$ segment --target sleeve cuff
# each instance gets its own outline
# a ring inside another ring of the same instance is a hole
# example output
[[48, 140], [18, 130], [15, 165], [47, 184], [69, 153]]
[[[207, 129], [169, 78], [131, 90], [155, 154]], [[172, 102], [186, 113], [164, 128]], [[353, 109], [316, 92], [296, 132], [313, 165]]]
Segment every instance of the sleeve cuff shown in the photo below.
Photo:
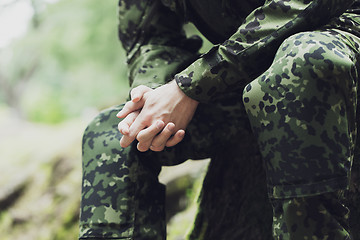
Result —
[[249, 76], [245, 71], [241, 71], [240, 65], [236, 66], [223, 56], [219, 54], [218, 48], [215, 47], [181, 72], [175, 75], [175, 79], [179, 87], [186, 95], [195, 100], [203, 103], [212, 102], [226, 98], [241, 93], [245, 83], [249, 81]]

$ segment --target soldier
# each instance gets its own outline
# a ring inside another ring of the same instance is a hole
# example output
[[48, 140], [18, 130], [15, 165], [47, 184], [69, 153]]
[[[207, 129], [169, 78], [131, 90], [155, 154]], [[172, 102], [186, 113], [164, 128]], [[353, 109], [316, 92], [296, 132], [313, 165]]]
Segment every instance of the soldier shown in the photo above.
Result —
[[[189, 159], [204, 159], [212, 156], [219, 151], [250, 122], [262, 155], [267, 176], [268, 194], [273, 207], [273, 235], [275, 239], [351, 239], [348, 223], [348, 209], [344, 204], [343, 192], [348, 187], [356, 136], [356, 107], [360, 66], [359, 62], [360, 26], [360, 3], [353, 0], [280, 0], [253, 1], [201, 0], [193, 1], [179, 0], [119, 0], [119, 37], [127, 53], [131, 89], [129, 102], [103, 112], [91, 122], [85, 132], [83, 140], [83, 181], [80, 230], [80, 239], [166, 239], [164, 211], [164, 188], [156, 178], [162, 166], [178, 164]], [[189, 21], [194, 23], [203, 35], [215, 45], [206, 54], [198, 55], [202, 40], [196, 37], [186, 37], [182, 29], [184, 23]]]

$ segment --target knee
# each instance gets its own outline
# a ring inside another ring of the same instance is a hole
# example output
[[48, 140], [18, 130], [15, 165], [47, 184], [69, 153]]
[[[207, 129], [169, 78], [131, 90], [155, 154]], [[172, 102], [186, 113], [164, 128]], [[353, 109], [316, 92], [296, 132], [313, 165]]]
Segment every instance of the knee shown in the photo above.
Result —
[[276, 55], [275, 60], [281, 58], [286, 58], [286, 61], [281, 61], [287, 64], [291, 70], [291, 74], [297, 77], [307, 78], [326, 79], [330, 81], [341, 76], [342, 79], [345, 75], [349, 76], [354, 69], [355, 56], [351, 49], [346, 46], [339, 36], [335, 36], [329, 32], [301, 32], [303, 33], [298, 33], [286, 39], [281, 45]]
[[[298, 94], [307, 96], [312, 93], [317, 94], [325, 91], [332, 94], [341, 91], [347, 95], [351, 95], [356, 78], [358, 77], [356, 69], [356, 61], [354, 52], [343, 43], [340, 37], [331, 34], [327, 32], [302, 32], [294, 35], [288, 38], [281, 44], [269, 69], [263, 74], [245, 87], [243, 95], [243, 100], [245, 105], [253, 107], [255, 106], [249, 102], [263, 101], [263, 98], [272, 99], [268, 96], [275, 96], [275, 98], [280, 98], [290, 91]], [[294, 97], [293, 93], [288, 96]]]
[[119, 120], [116, 116], [117, 112], [119, 112], [122, 107], [122, 105], [101, 111], [88, 125], [85, 130], [83, 135], [82, 142], [83, 156], [87, 152], [93, 152], [98, 147], [102, 148], [107, 146], [116, 142], [116, 147], [120, 147], [119, 142], [121, 136], [117, 128]]

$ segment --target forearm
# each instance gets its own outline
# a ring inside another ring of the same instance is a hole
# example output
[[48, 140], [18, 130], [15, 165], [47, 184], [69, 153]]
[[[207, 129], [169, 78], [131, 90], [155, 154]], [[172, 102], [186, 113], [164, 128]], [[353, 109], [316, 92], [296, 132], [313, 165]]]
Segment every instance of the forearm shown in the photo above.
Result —
[[277, 0], [273, 0], [252, 12], [246, 19], [246, 20], [239, 28], [235, 34], [222, 44], [215, 46], [211, 50], [189, 66], [183, 71], [175, 76], [176, 81], [181, 88], [188, 96], [201, 102], [209, 102], [226, 97], [230, 94], [241, 91], [245, 84], [246, 84], [258, 76], [268, 68], [271, 63], [279, 45], [288, 37], [295, 33], [303, 31], [314, 30], [326, 24], [331, 18], [339, 16], [342, 13], [353, 3], [353, 0], [315, 0], [311, 1], [297, 0], [283, 1]]

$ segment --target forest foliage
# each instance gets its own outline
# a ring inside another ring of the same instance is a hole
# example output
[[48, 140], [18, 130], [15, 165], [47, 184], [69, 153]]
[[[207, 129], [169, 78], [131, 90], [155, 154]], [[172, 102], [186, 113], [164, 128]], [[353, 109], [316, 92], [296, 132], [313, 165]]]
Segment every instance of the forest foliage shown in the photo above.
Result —
[[52, 4], [48, 4], [40, 0], [33, 0], [34, 15], [26, 34], [13, 42], [7, 47], [0, 49], [0, 99], [1, 105], [11, 107], [18, 116], [31, 121], [50, 123], [58, 123], [70, 118], [82, 116], [87, 110], [92, 108], [101, 109], [124, 101], [127, 94], [128, 88], [126, 77], [126, 64], [125, 55], [117, 38], [117, 1], [100, 1], [92, 0], [80, 1], [62, 0]]

